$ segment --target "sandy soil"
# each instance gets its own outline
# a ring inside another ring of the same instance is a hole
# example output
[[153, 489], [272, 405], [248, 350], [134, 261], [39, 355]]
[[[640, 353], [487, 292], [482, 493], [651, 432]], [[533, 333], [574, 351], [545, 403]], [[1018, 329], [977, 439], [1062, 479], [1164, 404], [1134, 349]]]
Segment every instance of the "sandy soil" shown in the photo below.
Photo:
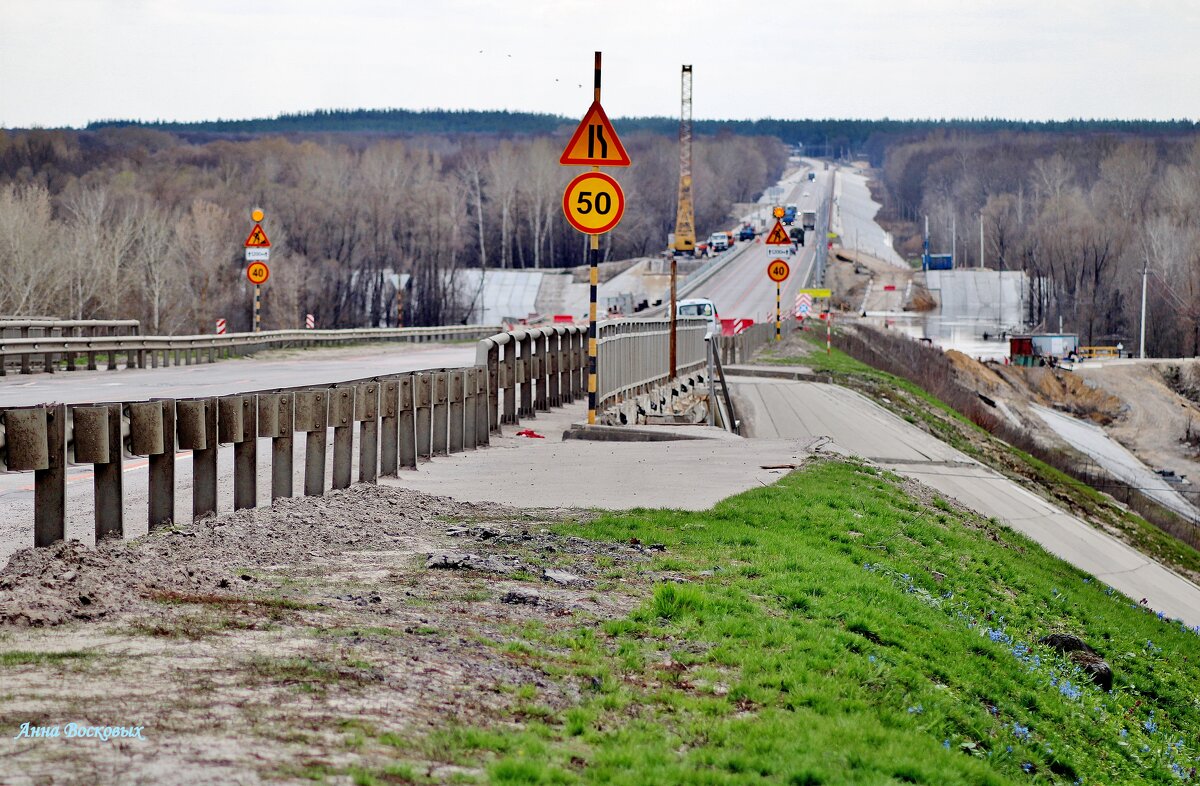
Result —
[[[575, 700], [581, 687], [573, 677], [547, 675], [527, 665], [518, 644], [524, 624], [548, 627], [624, 616], [633, 606], [654, 546], [596, 543], [550, 533], [548, 525], [593, 515], [563, 510], [522, 512], [493, 505], [474, 505], [400, 489], [367, 486], [219, 517], [129, 541], [104, 541], [96, 551], [74, 544], [16, 553], [0, 577], [0, 784], [181, 784], [303, 782], [306, 771], [390, 762], [397, 756], [420, 762], [435, 783], [449, 779], [451, 768], [418, 743], [430, 729], [513, 718], [517, 686], [531, 686], [541, 705], [560, 706]], [[67, 724], [144, 726], [144, 740], [13, 739], [24, 722], [45, 726]], [[418, 749], [398, 751], [385, 731], [417, 743]]]
[[[1200, 468], [1195, 449], [1182, 441], [1190, 422], [1193, 433], [1200, 428], [1200, 407], [1172, 390], [1163, 380], [1161, 364], [1106, 364], [1098, 368], [1080, 368], [1075, 373], [1089, 383], [1119, 398], [1125, 406], [1121, 416], [1106, 426], [1107, 432], [1151, 468], [1164, 468], [1189, 477], [1193, 483], [1200, 483]], [[1189, 500], [1195, 502], [1195, 494], [1186, 494]]]

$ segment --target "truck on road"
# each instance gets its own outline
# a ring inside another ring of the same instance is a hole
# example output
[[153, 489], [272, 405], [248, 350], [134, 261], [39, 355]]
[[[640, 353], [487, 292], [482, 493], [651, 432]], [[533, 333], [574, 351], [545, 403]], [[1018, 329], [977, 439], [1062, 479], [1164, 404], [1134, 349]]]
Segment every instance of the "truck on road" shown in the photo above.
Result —
[[785, 211], [783, 219], [783, 223], [790, 225], [795, 221], [798, 209], [795, 204], [790, 204], [785, 207]]
[[816, 211], [811, 209], [807, 209], [801, 212], [801, 225], [806, 230], [814, 230], [816, 227]]

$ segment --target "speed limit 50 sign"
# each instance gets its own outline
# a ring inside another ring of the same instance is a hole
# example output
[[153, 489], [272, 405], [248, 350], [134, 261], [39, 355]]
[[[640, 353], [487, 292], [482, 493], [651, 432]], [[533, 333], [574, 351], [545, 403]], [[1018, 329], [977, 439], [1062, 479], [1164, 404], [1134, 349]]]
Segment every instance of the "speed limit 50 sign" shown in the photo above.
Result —
[[586, 172], [573, 179], [566, 187], [563, 198], [564, 214], [573, 227], [586, 234], [597, 235], [613, 229], [621, 220], [624, 208], [624, 194], [616, 180], [609, 175], [599, 172]]

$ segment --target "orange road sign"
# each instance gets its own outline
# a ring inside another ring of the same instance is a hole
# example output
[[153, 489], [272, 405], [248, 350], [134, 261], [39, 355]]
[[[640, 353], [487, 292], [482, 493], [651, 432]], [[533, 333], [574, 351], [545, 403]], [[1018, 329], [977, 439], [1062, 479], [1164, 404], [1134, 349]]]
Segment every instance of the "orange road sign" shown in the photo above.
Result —
[[560, 157], [560, 164], [565, 165], [604, 166], [629, 166], [631, 162], [629, 157], [599, 101], [594, 100]]
[[784, 217], [786, 212], [784, 208], [780, 206], [775, 206], [772, 211], [773, 218], [781, 219]]
[[243, 245], [248, 248], [254, 247], [260, 248], [270, 247], [270, 242], [267, 237], [260, 224], [256, 223], [253, 229]]
[[265, 263], [259, 262], [252, 262], [247, 268], [246, 274], [249, 281], [256, 285], [264, 283], [269, 279], [270, 272], [268, 267]]
[[764, 242], [768, 245], [791, 245], [792, 241], [782, 224], [778, 219]]
[[570, 224], [581, 232], [591, 235], [603, 234], [616, 226], [622, 218], [624, 207], [624, 197], [622, 189], [614, 178], [601, 172], [585, 172], [572, 180], [565, 189], [563, 199], [563, 211]]
[[785, 261], [776, 259], [769, 262], [767, 269], [768, 276], [773, 282], [780, 283], [787, 279], [790, 274], [790, 267]]

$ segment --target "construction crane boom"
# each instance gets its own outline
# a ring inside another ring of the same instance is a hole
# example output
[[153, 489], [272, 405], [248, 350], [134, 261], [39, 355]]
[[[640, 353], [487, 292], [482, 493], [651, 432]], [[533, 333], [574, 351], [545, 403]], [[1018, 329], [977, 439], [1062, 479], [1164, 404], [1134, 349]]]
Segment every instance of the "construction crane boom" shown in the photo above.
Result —
[[680, 146], [680, 170], [677, 215], [673, 248], [676, 253], [694, 254], [696, 244], [692, 189], [692, 65], [683, 65], [681, 76], [681, 118], [679, 134]]

